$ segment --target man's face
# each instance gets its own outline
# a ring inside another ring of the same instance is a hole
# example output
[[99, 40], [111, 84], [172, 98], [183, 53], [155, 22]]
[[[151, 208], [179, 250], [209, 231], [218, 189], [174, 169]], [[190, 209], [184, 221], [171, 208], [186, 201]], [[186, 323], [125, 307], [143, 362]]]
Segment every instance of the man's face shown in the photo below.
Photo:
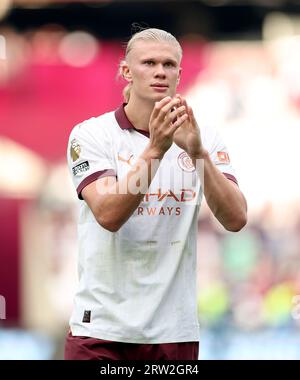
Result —
[[132, 82], [131, 94], [139, 98], [155, 101], [158, 101], [167, 96], [174, 96], [176, 92], [181, 70], [179, 66], [180, 62], [180, 54], [177, 48], [171, 44], [172, 43], [156, 41], [136, 41], [128, 55], [127, 60], [127, 67], [125, 71], [127, 79]]

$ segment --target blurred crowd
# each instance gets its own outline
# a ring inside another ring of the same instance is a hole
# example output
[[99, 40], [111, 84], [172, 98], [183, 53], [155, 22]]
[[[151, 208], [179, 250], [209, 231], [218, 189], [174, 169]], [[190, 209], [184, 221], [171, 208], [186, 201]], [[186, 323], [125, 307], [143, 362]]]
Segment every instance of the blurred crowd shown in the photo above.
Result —
[[274, 213], [272, 204], [268, 204], [257, 213], [256, 217], [251, 219], [246, 228], [238, 234], [226, 233], [212, 219], [209, 213], [203, 213], [199, 220], [198, 257], [198, 310], [201, 327], [202, 347], [202, 353], [207, 359], [218, 358], [223, 359], [230, 358], [253, 359], [257, 358], [266, 359], [300, 358], [299, 342], [300, 332], [300, 217], [299, 208], [289, 209], [291, 218], [280, 220]]
[[[300, 287], [300, 213], [288, 220], [275, 221], [271, 203], [259, 211], [256, 217], [251, 219], [246, 228], [237, 234], [226, 233], [213, 222], [209, 213], [199, 218], [199, 250], [198, 261], [199, 317], [202, 325], [210, 327], [225, 323], [247, 331], [269, 327], [277, 328], [284, 327], [300, 327], [299, 299]], [[298, 210], [290, 210], [294, 212]]]

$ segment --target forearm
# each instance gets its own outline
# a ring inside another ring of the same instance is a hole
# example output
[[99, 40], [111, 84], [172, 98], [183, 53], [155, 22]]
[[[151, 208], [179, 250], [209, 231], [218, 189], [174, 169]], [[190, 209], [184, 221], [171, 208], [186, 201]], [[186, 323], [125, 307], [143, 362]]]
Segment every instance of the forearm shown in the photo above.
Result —
[[150, 148], [146, 148], [132, 169], [127, 174], [124, 178], [118, 181], [102, 190], [101, 199], [99, 198], [98, 220], [101, 225], [112, 231], [116, 231], [125, 223], [138, 207], [145, 195], [159, 166], [160, 161], [155, 153]]
[[[226, 178], [223, 173], [221, 173], [212, 161], [207, 151], [205, 151], [201, 157], [192, 157], [193, 163], [199, 173], [200, 178], [204, 179], [203, 190], [208, 205], [215, 216], [224, 227], [227, 230], [235, 232], [243, 228], [247, 220], [247, 203], [242, 193], [234, 182]], [[197, 159], [201, 159], [203, 160], [201, 165], [197, 165]], [[204, 173], [204, 177], [202, 172], [202, 170]]]

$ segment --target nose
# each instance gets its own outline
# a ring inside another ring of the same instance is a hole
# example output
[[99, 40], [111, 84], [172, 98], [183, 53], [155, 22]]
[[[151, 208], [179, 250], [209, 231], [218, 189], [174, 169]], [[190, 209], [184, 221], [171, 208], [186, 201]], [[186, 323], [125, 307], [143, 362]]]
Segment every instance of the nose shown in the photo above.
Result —
[[156, 67], [155, 77], [158, 78], [165, 78], [166, 76], [164, 68], [162, 64], [158, 64]]

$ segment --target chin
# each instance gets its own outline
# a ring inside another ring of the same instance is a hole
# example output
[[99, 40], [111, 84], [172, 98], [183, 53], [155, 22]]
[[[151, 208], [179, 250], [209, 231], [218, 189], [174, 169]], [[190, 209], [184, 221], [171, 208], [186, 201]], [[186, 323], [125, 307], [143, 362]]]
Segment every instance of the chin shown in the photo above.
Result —
[[168, 92], [165, 93], [157, 93], [151, 94], [148, 96], [144, 96], [143, 98], [148, 101], [153, 103], [158, 102], [164, 98], [168, 96], [175, 96], [173, 95]]
[[152, 96], [152, 98], [155, 102], [159, 101], [168, 96], [169, 96], [173, 97], [172, 96], [170, 93], [166, 92], [167, 93], [158, 93], [153, 95], [155, 96]]
[[157, 94], [152, 98], [156, 99], [154, 100], [157, 101], [161, 100], [166, 97], [170, 95], [168, 94]]

